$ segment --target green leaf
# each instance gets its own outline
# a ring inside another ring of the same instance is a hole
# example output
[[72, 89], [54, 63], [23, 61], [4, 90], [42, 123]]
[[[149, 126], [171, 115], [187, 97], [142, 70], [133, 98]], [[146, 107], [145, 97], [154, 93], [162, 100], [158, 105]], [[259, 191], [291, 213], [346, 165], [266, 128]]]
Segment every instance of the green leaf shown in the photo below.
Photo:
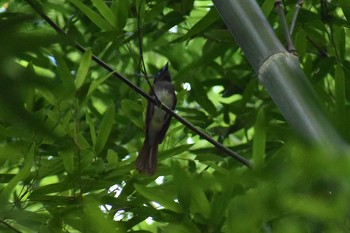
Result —
[[188, 224], [184, 223], [180, 224], [175, 222], [171, 222], [170, 224], [162, 228], [162, 232], [173, 233], [187, 233], [189, 232], [194, 233], [198, 233], [202, 232], [197, 228], [193, 227], [189, 227]]
[[[28, 111], [32, 111], [34, 110], [35, 98], [35, 88], [30, 86], [26, 88], [25, 93], [25, 104], [26, 108]], [[35, 74], [35, 73], [34, 69], [31, 63], [28, 63], [27, 70], [27, 72], [30, 74], [28, 75]]]
[[195, 36], [201, 32], [204, 31], [206, 31], [210, 25], [211, 25], [219, 19], [220, 17], [215, 7], [212, 7], [207, 14], [203, 17], [193, 26], [190, 29], [185, 35], [179, 38], [181, 42], [189, 39]]
[[72, 185], [66, 182], [59, 182], [61, 183], [56, 183], [45, 185], [43, 185], [34, 189], [30, 194], [29, 197], [29, 199], [39, 199], [48, 194], [52, 194], [51, 195], [56, 193], [63, 192], [72, 188]]
[[251, 79], [247, 84], [242, 95], [242, 109], [250, 101], [255, 92], [257, 88], [257, 80], [255, 79]]
[[122, 100], [121, 104], [124, 115], [128, 117], [131, 122], [132, 122], [138, 127], [142, 129], [143, 129], [144, 125], [144, 123], [142, 115], [142, 109], [140, 104], [136, 102], [129, 99], [125, 99], [123, 100]]
[[101, 29], [104, 30], [111, 30], [113, 29], [111, 25], [108, 22], [95, 12], [89, 8], [89, 7], [77, 0], [69, 0], [69, 1], [82, 11], [91, 21]]
[[162, 190], [158, 188], [152, 188], [141, 186], [143, 185], [134, 184], [134, 186], [137, 192], [138, 192], [143, 196], [152, 201], [154, 201], [158, 203], [168, 209], [177, 213], [183, 213], [183, 210], [179, 204], [174, 201], [173, 196], [166, 192], [168, 190]]
[[108, 74], [107, 75], [92, 82], [90, 86], [89, 87], [88, 93], [87, 95], [89, 96], [102, 84], [112, 76], [113, 76], [113, 72], [112, 72]]
[[74, 155], [73, 151], [68, 149], [69, 150], [64, 150], [59, 152], [59, 155], [63, 161], [63, 164], [66, 170], [69, 174], [73, 174], [74, 172]]
[[61, 55], [57, 52], [55, 53], [55, 57], [57, 65], [57, 70], [60, 77], [62, 81], [64, 86], [68, 91], [69, 92], [74, 93], [75, 90], [74, 79], [66, 63]]
[[333, 38], [335, 45], [336, 53], [339, 60], [343, 60], [345, 56], [346, 47], [345, 44], [345, 32], [343, 28], [342, 27], [334, 26], [333, 29], [333, 34], [334, 40]]
[[253, 149], [253, 161], [254, 169], [260, 169], [263, 165], [264, 160], [265, 156], [265, 149], [266, 133], [265, 116], [264, 109], [260, 108], [257, 115], [256, 121], [254, 127]]
[[337, 0], [336, 3], [338, 5], [345, 8], [350, 8], [350, 2], [346, 0]]
[[274, 8], [275, 0], [265, 0], [262, 6], [261, 5], [262, 12], [263, 12], [265, 16], [269, 16], [272, 11]]
[[183, 117], [195, 125], [204, 128], [209, 124], [213, 122], [213, 120], [209, 118], [204, 110], [205, 109], [185, 108], [178, 107], [177, 109], [182, 113]]
[[203, 218], [208, 219], [210, 215], [210, 208], [211, 210], [210, 204], [203, 190], [193, 178], [193, 177], [186, 174], [182, 168], [175, 162], [172, 163], [175, 184], [179, 193], [178, 195], [180, 203], [185, 209], [189, 209], [192, 214], [200, 214]]
[[90, 67], [92, 55], [92, 52], [90, 48], [88, 49], [87, 49], [83, 56], [78, 69], [76, 77], [75, 82], [76, 89], [78, 89], [83, 85], [85, 81]]
[[[163, 160], [167, 158], [169, 158], [176, 155], [180, 155], [181, 153], [188, 152], [190, 148], [194, 146], [194, 144], [187, 144], [183, 145], [177, 146], [167, 150], [159, 152], [159, 156], [161, 160]], [[172, 132], [167, 132], [170, 133]]]
[[[129, 0], [114, 0], [111, 7], [116, 13], [116, 17], [117, 17], [116, 21], [117, 23], [117, 27], [120, 31], [124, 28], [126, 24], [128, 19], [129, 9]], [[136, 6], [138, 6], [137, 3]]]
[[[39, 230], [37, 229], [42, 229], [43, 225], [42, 223], [47, 220], [47, 215], [46, 213], [42, 213], [39, 211], [35, 211], [19, 210], [15, 208], [12, 208], [6, 212], [6, 216], [9, 216], [15, 223], [16, 221], [16, 228], [10, 227], [12, 228], [6, 227], [3, 231], [1, 227], [0, 230], [2, 230], [2, 232], [9, 232], [13, 231], [8, 229], [16, 229], [17, 232], [18, 230], [18, 226], [21, 226], [20, 229], [32, 229], [27, 232], [33, 232]], [[21, 231], [19, 232], [23, 232], [25, 231]]]
[[296, 33], [295, 38], [295, 45], [297, 52], [300, 57], [304, 57], [305, 54], [307, 50], [307, 41], [306, 32], [305, 34], [304, 30], [300, 30]]
[[109, 164], [117, 164], [119, 162], [118, 159], [118, 153], [110, 149], [109, 149], [107, 153], [107, 160]]
[[203, 107], [207, 112], [213, 116], [215, 116], [217, 115], [217, 111], [215, 106], [208, 97], [207, 93], [204, 89], [202, 84], [199, 82], [194, 80], [194, 81], [193, 85], [196, 87], [191, 90], [195, 99], [201, 107]]
[[103, 0], [91, 0], [93, 4], [104, 18], [106, 19], [108, 23], [114, 27], [116, 27], [117, 19], [115, 15], [111, 9], [107, 6]]
[[343, 127], [342, 125], [346, 124], [346, 119], [348, 119], [348, 117], [346, 113], [346, 92], [345, 75], [341, 64], [336, 65], [335, 74], [335, 102], [337, 119], [337, 123], [339, 127], [344, 129], [344, 125]]
[[33, 143], [28, 150], [25, 156], [24, 165], [11, 180], [1, 191], [0, 189], [0, 201], [3, 203], [7, 203], [7, 201], [11, 193], [15, 188], [18, 183], [22, 181], [30, 175], [30, 172], [34, 162], [35, 152], [35, 144]]
[[152, 20], [153, 20], [161, 15], [166, 5], [166, 2], [164, 1], [159, 1], [161, 2], [157, 2], [150, 10], [146, 12], [145, 19], [144, 19], [146, 23], [151, 21]]
[[83, 199], [84, 215], [87, 219], [86, 223], [89, 230], [89, 231], [94, 232], [101, 232], [101, 229], [103, 229], [103, 232], [110, 233], [121, 233], [125, 232], [124, 228], [118, 222], [106, 217], [104, 213], [102, 212], [101, 208], [101, 204], [91, 197], [88, 196]]
[[[347, 24], [350, 25], [350, 7], [343, 7], [342, 10], [347, 21]], [[349, 5], [350, 3], [349, 1], [348, 1], [347, 2]]]
[[115, 111], [114, 103], [112, 103], [107, 109], [103, 117], [99, 131], [96, 141], [95, 150], [96, 153], [100, 153], [103, 149], [111, 132], [114, 121]]
[[135, 3], [136, 3], [135, 5], [137, 13], [141, 16], [138, 16], [142, 19], [144, 18], [145, 10], [145, 0], [136, 0]]
[[209, 219], [211, 207], [209, 202], [202, 188], [194, 182], [193, 182], [189, 189], [191, 197], [191, 204], [190, 208], [191, 212], [202, 215], [205, 219]]
[[89, 126], [90, 130], [90, 134], [93, 145], [94, 147], [96, 144], [96, 133], [95, 126], [91, 118], [89, 113], [87, 111], [85, 115], [86, 117], [86, 122]]

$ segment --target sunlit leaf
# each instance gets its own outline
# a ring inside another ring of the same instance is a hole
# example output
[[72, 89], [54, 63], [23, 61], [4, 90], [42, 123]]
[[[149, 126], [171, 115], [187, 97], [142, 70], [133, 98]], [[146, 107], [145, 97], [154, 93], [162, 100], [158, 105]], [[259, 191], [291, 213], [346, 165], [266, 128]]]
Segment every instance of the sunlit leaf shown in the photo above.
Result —
[[112, 26], [104, 19], [98, 14], [91, 9], [86, 5], [77, 0], [69, 0], [69, 1], [82, 11], [90, 20], [100, 28], [103, 30], [111, 30], [112, 28]]
[[100, 13], [108, 22], [111, 26], [116, 27], [117, 19], [115, 15], [111, 9], [106, 5], [104, 1], [100, 0], [92, 0], [92, 2], [97, 9]]

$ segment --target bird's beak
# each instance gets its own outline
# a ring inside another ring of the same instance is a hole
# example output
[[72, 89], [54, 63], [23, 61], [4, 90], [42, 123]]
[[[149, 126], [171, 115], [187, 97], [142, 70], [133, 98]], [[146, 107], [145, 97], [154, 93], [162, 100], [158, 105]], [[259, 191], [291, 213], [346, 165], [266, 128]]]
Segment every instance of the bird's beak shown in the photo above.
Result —
[[169, 60], [165, 65], [162, 70], [165, 71], [163, 70], [168, 70]]

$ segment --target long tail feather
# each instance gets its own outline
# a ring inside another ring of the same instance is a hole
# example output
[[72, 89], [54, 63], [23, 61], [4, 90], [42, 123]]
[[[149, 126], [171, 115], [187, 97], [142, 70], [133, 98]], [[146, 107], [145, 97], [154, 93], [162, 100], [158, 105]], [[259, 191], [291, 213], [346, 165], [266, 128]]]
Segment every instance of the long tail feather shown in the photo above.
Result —
[[141, 150], [136, 160], [136, 169], [141, 173], [146, 173], [149, 175], [153, 175], [156, 171], [157, 167], [158, 145], [151, 146], [145, 141]]

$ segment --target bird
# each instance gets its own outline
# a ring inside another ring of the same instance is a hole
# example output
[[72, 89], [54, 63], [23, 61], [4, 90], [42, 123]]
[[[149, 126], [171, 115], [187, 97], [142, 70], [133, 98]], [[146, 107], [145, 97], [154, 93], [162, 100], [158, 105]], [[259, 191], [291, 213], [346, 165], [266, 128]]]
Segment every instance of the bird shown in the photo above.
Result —
[[[158, 151], [158, 145], [162, 143], [170, 124], [171, 116], [163, 110], [155, 105], [150, 101], [148, 103], [146, 112], [145, 133], [145, 137], [143, 145], [140, 151], [136, 160], [136, 169], [141, 173], [145, 173], [151, 176], [154, 175], [157, 169]], [[175, 89], [171, 82], [171, 76], [168, 67], [168, 62], [158, 73], [155, 77], [153, 87], [150, 91], [150, 95], [155, 98], [170, 109], [174, 110], [177, 102], [176, 94]]]

